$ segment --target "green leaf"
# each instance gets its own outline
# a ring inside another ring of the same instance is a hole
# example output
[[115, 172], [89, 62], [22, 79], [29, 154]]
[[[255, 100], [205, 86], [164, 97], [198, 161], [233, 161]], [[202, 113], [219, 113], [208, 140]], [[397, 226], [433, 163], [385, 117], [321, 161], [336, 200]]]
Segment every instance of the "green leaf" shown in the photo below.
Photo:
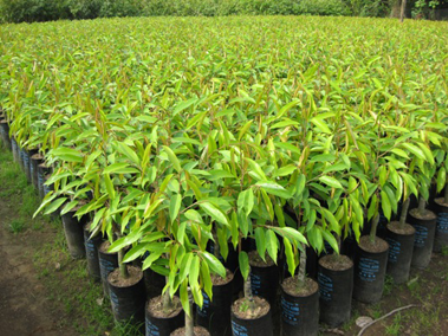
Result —
[[249, 263], [249, 259], [247, 253], [243, 251], [242, 250], [239, 254], [239, 264], [242, 276], [243, 276], [244, 280], [248, 280], [247, 279], [249, 275], [250, 268]]
[[296, 229], [290, 227], [276, 228], [274, 226], [273, 230], [278, 234], [283, 237], [288, 239], [291, 241], [295, 242], [297, 245], [302, 244], [308, 245], [308, 243], [305, 237]]
[[46, 208], [45, 214], [50, 214], [54, 212], [58, 209], [59, 209], [61, 205], [65, 203], [67, 199], [66, 197], [61, 197], [63, 198], [59, 198], [53, 202], [47, 207]]
[[276, 264], [277, 264], [277, 260], [279, 248], [279, 243], [278, 239], [276, 235], [273, 230], [269, 230], [266, 232], [267, 250], [269, 255]]
[[313, 118], [309, 121], [312, 123], [316, 126], [323, 132], [328, 134], [332, 134], [331, 130], [329, 128], [326, 123], [322, 120], [316, 117], [317, 118]]
[[220, 261], [213, 255], [209, 253], [204, 251], [205, 252], [201, 252], [203, 257], [207, 262], [210, 269], [216, 274], [217, 274], [223, 278], [227, 277], [226, 276], [226, 271], [224, 267]]
[[418, 158], [423, 160], [426, 161], [427, 159], [424, 153], [421, 149], [414, 145], [409, 143], [402, 143], [401, 146], [406, 149], [413, 154]]
[[269, 181], [267, 182], [258, 182], [255, 186], [262, 188], [268, 193], [282, 198], [287, 199], [291, 198], [292, 195], [285, 188], [278, 184], [274, 182]]
[[384, 190], [382, 190], [380, 194], [381, 196], [381, 203], [384, 216], [390, 221], [391, 215], [391, 204], [389, 198]]
[[324, 230], [321, 230], [321, 231], [323, 237], [329, 244], [336, 254], [339, 254], [339, 247], [337, 241], [333, 235], [329, 233]]
[[[286, 261], [287, 261], [288, 269], [289, 272], [292, 277], [295, 275], [295, 270], [297, 266], [295, 262], [294, 254], [292, 246], [290, 242], [287, 238], [284, 238], [283, 240], [285, 249]], [[240, 264], [241, 266], [241, 261]]]
[[126, 163], [115, 163], [113, 164], [108, 166], [103, 170], [103, 174], [108, 174], [115, 173], [120, 174], [122, 170], [127, 168], [130, 166]]
[[230, 226], [226, 215], [219, 209], [216, 206], [209, 202], [204, 202], [199, 204], [199, 205], [204, 212], [208, 214], [214, 220], [217, 222], [227, 226]]
[[123, 154], [130, 160], [135, 164], [138, 165], [140, 164], [140, 161], [136, 153], [128, 146], [125, 143], [121, 142], [119, 143], [118, 144], [118, 150]]
[[63, 147], [52, 150], [52, 155], [56, 156], [57, 157], [62, 160], [68, 162], [76, 162], [80, 163], [84, 161], [83, 160], [84, 154], [76, 150], [69, 148], [61, 148]]
[[445, 187], [446, 183], [446, 171], [444, 167], [441, 167], [438, 172], [437, 177], [437, 192], [441, 192]]
[[263, 228], [259, 227], [255, 229], [255, 239], [257, 251], [262, 260], [266, 261], [265, 256], [267, 247], [266, 242], [266, 238], [265, 233]]
[[183, 170], [182, 169], [179, 161], [172, 149], [167, 146], [163, 146], [163, 148], [167, 155], [175, 170], [179, 173]]
[[245, 212], [246, 216], [250, 216], [248, 215], [252, 212], [254, 205], [254, 196], [252, 188], [249, 188], [239, 194], [237, 203], [238, 207], [241, 211], [243, 209], [247, 210]]
[[190, 99], [177, 104], [173, 112], [173, 117], [182, 111], [188, 108], [194, 104], [200, 99], [197, 98], [192, 98]]
[[176, 194], [171, 197], [169, 208], [169, 213], [171, 221], [171, 224], [175, 221], [178, 215], [179, 211], [181, 207], [182, 201], [182, 197], [180, 194]]
[[322, 176], [319, 178], [319, 182], [320, 181], [331, 187], [336, 188], [340, 188], [342, 189], [343, 187], [339, 181], [333, 177], [329, 176]]

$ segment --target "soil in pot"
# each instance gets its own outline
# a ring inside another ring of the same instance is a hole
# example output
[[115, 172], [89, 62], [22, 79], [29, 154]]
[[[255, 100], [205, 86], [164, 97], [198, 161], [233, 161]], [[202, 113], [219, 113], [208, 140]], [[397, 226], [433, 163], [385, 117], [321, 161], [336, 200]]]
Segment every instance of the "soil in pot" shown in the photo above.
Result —
[[203, 304], [202, 308], [196, 306], [196, 324], [204, 327], [209, 331], [211, 336], [230, 336], [231, 332], [230, 323], [231, 319], [230, 312], [232, 304], [234, 275], [231, 271], [227, 269], [227, 273], [225, 278], [221, 278], [219, 275], [211, 274], [213, 296], [212, 301], [204, 291], [203, 293]]
[[425, 210], [422, 214], [418, 212], [418, 209], [412, 209], [409, 213], [408, 219], [410, 224], [416, 229], [415, 235], [413, 255], [412, 259], [411, 266], [420, 269], [426, 268], [429, 264], [434, 244], [434, 240], [437, 222], [437, 216], [431, 211]]
[[65, 235], [68, 248], [70, 254], [73, 259], [82, 259], [86, 257], [86, 251], [84, 241], [84, 227], [89, 220], [88, 216], [84, 216], [79, 219], [75, 216], [76, 211], [78, 210], [80, 206], [74, 208], [67, 213], [61, 216]]
[[434, 211], [437, 217], [435, 237], [433, 251], [439, 253], [448, 247], [448, 204], [444, 202], [444, 198], [438, 198], [434, 200]]
[[231, 326], [233, 335], [260, 336], [273, 336], [273, 325], [270, 304], [266, 299], [255, 296], [254, 301], [256, 308], [253, 312], [248, 308], [248, 303], [246, 298], [239, 299], [234, 302], [231, 308]]
[[172, 302], [172, 309], [165, 312], [163, 308], [163, 296], [158, 296], [151, 299], [148, 303], [145, 313], [145, 336], [169, 336], [174, 331], [180, 328], [184, 325], [184, 313], [179, 298], [174, 295]]
[[31, 156], [30, 172], [32, 185], [34, 186], [36, 192], [39, 193], [39, 165], [43, 163], [44, 163], [44, 158], [41, 154], [37, 153], [36, 153]]
[[313, 336], [318, 335], [319, 321], [319, 295], [317, 282], [309, 278], [306, 277], [304, 285], [299, 287], [299, 282], [297, 277], [290, 277], [283, 281], [281, 287], [282, 291], [281, 300], [281, 323], [280, 327], [282, 336]]
[[98, 254], [100, 269], [101, 280], [103, 285], [103, 289], [105, 297], [109, 297], [109, 288], [107, 280], [108, 275], [115, 270], [118, 266], [118, 253], [110, 253], [106, 251], [110, 246], [110, 241], [105, 241], [98, 247]]
[[378, 237], [377, 236], [374, 243], [371, 242], [369, 236], [364, 236], [360, 238], [358, 250], [355, 260], [355, 267], [354, 284], [353, 297], [360, 302], [369, 304], [378, 302], [381, 298], [383, 293], [387, 262], [389, 245], [386, 241]]
[[251, 279], [251, 287], [254, 295], [262, 297], [268, 300], [271, 307], [276, 307], [277, 292], [279, 281], [279, 268], [270, 257], [266, 254], [266, 261], [263, 261], [259, 256], [257, 251], [249, 252], [249, 263], [251, 267], [251, 271], [250, 275]]
[[143, 277], [143, 273], [141, 269], [133, 266], [126, 266], [129, 275], [126, 279], [122, 277], [118, 268], [116, 269], [108, 275], [107, 280], [110, 292], [110, 298], [113, 314], [115, 321], [122, 323], [140, 323], [144, 321], [144, 310], [146, 298]]
[[101, 276], [99, 263], [98, 252], [98, 248], [102, 242], [101, 234], [94, 237], [90, 238], [91, 232], [89, 231], [90, 223], [89, 223], [84, 226], [84, 239], [86, 254], [87, 263], [87, 267], [88, 273], [91, 279], [95, 281], [101, 281]]
[[334, 254], [325, 256], [319, 260], [319, 270], [318, 274], [319, 294], [320, 320], [331, 327], [337, 327], [349, 321], [351, 314], [351, 307], [353, 288], [353, 274], [354, 269], [352, 260], [347, 256]]
[[410, 224], [406, 224], [402, 227], [399, 222], [395, 221], [388, 224], [386, 240], [389, 245], [389, 250], [387, 268], [387, 272], [396, 284], [401, 284], [408, 281], [411, 264], [412, 256], [414, 248], [415, 230]]
[[[194, 336], [208, 336], [211, 334], [203, 327], [198, 326], [194, 327]], [[178, 329], [171, 333], [171, 336], [182, 336], [186, 335], [184, 326], [183, 328]]]

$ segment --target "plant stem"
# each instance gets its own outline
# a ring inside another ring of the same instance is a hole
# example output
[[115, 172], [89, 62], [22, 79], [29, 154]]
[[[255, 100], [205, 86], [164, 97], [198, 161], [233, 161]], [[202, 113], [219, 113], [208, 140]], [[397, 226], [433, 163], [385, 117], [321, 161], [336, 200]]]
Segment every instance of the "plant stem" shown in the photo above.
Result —
[[419, 200], [418, 209], [418, 213], [422, 215], [423, 215], [425, 211], [426, 203], [425, 199], [422, 197], [420, 197]]
[[306, 272], [306, 253], [305, 246], [303, 243], [302, 246], [303, 252], [300, 253], [299, 273], [298, 274], [298, 285], [301, 289], [305, 284]]
[[189, 295], [190, 315], [189, 314], [185, 314], [185, 336], [194, 336], [194, 322], [192, 317], [193, 313], [193, 304], [191, 294], [189, 291]]
[[376, 237], [377, 229], [379, 221], [379, 214], [378, 214], [373, 218], [372, 225], [370, 232], [370, 241], [373, 243], [377, 242], [376, 241]]
[[249, 310], [253, 313], [255, 309], [255, 304], [251, 285], [250, 268], [249, 269], [249, 275], [245, 281], [244, 286], [244, 296], [249, 303]]
[[445, 188], [444, 199], [444, 203], [448, 203], [448, 183]]
[[399, 223], [400, 223], [400, 227], [404, 227], [406, 220], [410, 203], [410, 199], [409, 197], [404, 201], [403, 206], [401, 212]]
[[124, 253], [123, 249], [120, 249], [118, 252], [118, 261], [119, 265], [120, 275], [122, 278], [122, 279], [126, 279], [129, 278], [129, 274], [128, 272], [127, 265], [124, 263], [123, 262]]
[[[163, 312], [166, 314], [167, 314], [171, 311], [173, 307], [171, 298], [169, 294], [169, 290], [166, 290], [162, 295]], [[168, 277], [165, 277], [165, 282], [168, 283]]]

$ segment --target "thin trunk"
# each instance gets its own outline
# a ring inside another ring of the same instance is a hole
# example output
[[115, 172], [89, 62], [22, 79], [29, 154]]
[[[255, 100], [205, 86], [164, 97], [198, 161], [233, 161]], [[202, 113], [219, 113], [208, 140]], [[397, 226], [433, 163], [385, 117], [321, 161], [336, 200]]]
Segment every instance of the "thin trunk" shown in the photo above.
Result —
[[214, 249], [213, 253], [214, 251], [214, 256], [219, 259], [220, 257], [220, 248], [217, 234], [215, 233], [213, 234], [214, 238]]
[[118, 261], [119, 265], [120, 275], [122, 279], [126, 279], [129, 278], [129, 274], [128, 271], [127, 266], [124, 262], [123, 264], [124, 253], [124, 249], [120, 249], [118, 253]]
[[400, 227], [404, 227], [406, 220], [408, 212], [408, 211], [410, 204], [410, 199], [409, 197], [404, 201], [403, 206], [401, 212], [399, 223], [400, 222]]
[[305, 248], [306, 248], [304, 244], [302, 244], [303, 253], [302, 251], [300, 254], [299, 272], [298, 275], [298, 285], [299, 287], [303, 287], [305, 285], [306, 273], [306, 252]]
[[445, 188], [444, 199], [444, 203], [448, 203], [448, 183]]
[[186, 314], [185, 315], [185, 336], [194, 336], [194, 329], [193, 310], [193, 301], [191, 293], [189, 291], [189, 295], [190, 315]]
[[426, 203], [425, 199], [422, 197], [420, 197], [419, 200], [418, 209], [418, 213], [422, 215], [423, 215], [425, 211]]
[[251, 284], [250, 268], [249, 270], [249, 275], [245, 281], [244, 286], [244, 297], [245, 297], [249, 304], [249, 310], [253, 313], [255, 309], [255, 305]]
[[[169, 289], [167, 290], [166, 290], [162, 297], [163, 303], [163, 311], [166, 315], [170, 313], [171, 312], [173, 307], [171, 298], [169, 293]], [[166, 284], [167, 283], [169, 282], [168, 277], [165, 277]]]
[[403, 23], [405, 15], [406, 6], [407, 2], [407, 0], [402, 0], [401, 10], [400, 17], [400, 21]]
[[377, 229], [380, 217], [379, 218], [379, 214], [375, 216], [372, 222], [372, 226], [370, 232], [370, 241], [373, 243], [377, 242], [376, 241], [376, 237]]

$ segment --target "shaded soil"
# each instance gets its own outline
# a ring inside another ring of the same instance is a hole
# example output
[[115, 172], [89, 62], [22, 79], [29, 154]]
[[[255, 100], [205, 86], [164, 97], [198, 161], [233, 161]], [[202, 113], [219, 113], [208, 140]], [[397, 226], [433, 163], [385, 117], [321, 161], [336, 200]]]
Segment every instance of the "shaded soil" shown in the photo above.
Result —
[[226, 277], [224, 278], [216, 274], [211, 274], [211, 281], [214, 286], [217, 286], [224, 285], [232, 281], [234, 277], [233, 273], [230, 270], [226, 269]]
[[415, 233], [415, 228], [409, 224], [405, 223], [402, 227], [400, 224], [400, 222], [396, 221], [390, 222], [387, 226], [388, 229], [393, 232], [400, 235], [411, 235]]
[[431, 211], [426, 209], [421, 213], [417, 210], [419, 209], [413, 209], [409, 211], [409, 214], [413, 216], [414, 218], [422, 220], [432, 220], [436, 219], [436, 215]]
[[138, 283], [143, 277], [143, 273], [141, 269], [133, 266], [127, 266], [127, 269], [129, 277], [125, 279], [121, 277], [120, 270], [118, 269], [115, 270], [108, 275], [108, 279], [109, 283], [116, 287], [129, 287], [134, 285]]
[[148, 304], [147, 309], [150, 314], [155, 317], [160, 318], [170, 318], [178, 315], [182, 310], [182, 308], [180, 300], [177, 296], [174, 296], [172, 300], [173, 308], [167, 315], [163, 310], [163, 297], [161, 296], [157, 296], [159, 297], [152, 298]]
[[299, 283], [297, 277], [291, 278], [293, 277], [288, 277], [290, 278], [285, 279], [281, 285], [281, 286], [286, 293], [292, 296], [299, 297], [305, 297], [315, 293], [318, 289], [318, 285], [317, 282], [309, 278], [305, 278], [305, 285], [299, 287], [298, 284]]
[[389, 247], [388, 243], [384, 240], [378, 237], [377, 236], [374, 242], [370, 241], [370, 236], [364, 236], [360, 238], [359, 246], [365, 251], [373, 253], [380, 253], [386, 251]]
[[274, 261], [272, 259], [269, 255], [266, 255], [265, 261], [261, 258], [257, 251], [252, 251], [248, 253], [249, 258], [249, 262], [250, 266], [261, 267], [270, 267], [275, 265]]
[[352, 267], [354, 265], [353, 264], [352, 260], [348, 257], [349, 256], [332, 254], [333, 255], [328, 255], [323, 257], [319, 260], [319, 264], [323, 267], [330, 270], [337, 271], [343, 271], [348, 269]]
[[[202, 327], [197, 326], [195, 327], [194, 328], [194, 335], [197, 336], [209, 336], [210, 334], [206, 329]], [[186, 335], [185, 333], [185, 329], [183, 328], [181, 328], [176, 330], [169, 336], [182, 336]]]
[[239, 299], [235, 301], [231, 308], [233, 313], [240, 319], [256, 319], [266, 315], [269, 312], [270, 308], [268, 301], [263, 298], [256, 296], [254, 296], [255, 309], [252, 311], [248, 309], [249, 301], [244, 298]]

